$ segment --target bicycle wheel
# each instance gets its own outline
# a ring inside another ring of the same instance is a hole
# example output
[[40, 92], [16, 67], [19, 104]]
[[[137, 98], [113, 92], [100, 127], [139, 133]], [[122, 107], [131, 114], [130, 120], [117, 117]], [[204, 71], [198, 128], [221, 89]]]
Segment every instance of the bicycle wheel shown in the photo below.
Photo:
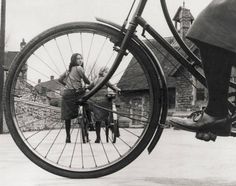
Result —
[[[69, 64], [71, 54], [75, 52], [81, 53], [84, 58], [84, 68], [89, 78], [94, 79], [100, 67], [110, 67], [116, 55], [122, 37], [120, 32], [104, 25], [95, 23], [79, 22], [81, 23], [70, 23], [58, 26], [48, 30], [39, 35], [27, 44], [15, 59], [9, 71], [6, 83], [5, 99], [6, 101], [6, 120], [11, 134], [14, 140], [23, 153], [32, 161], [42, 168], [50, 172], [61, 176], [73, 178], [93, 178], [110, 174], [126, 166], [132, 161], [145, 149], [152, 137], [159, 119], [161, 108], [161, 90], [160, 78], [156, 72], [153, 64], [146, 55], [140, 46], [133, 39], [129, 44], [127, 54], [123, 59], [115, 74], [111, 77], [110, 82], [120, 87], [124, 93], [122, 97], [118, 97], [117, 100], [121, 106], [117, 111], [117, 115], [119, 115], [120, 133], [120, 137], [116, 139], [116, 143], [105, 143], [105, 134], [101, 130], [101, 143], [95, 144], [92, 139], [96, 139], [94, 132], [89, 132], [90, 141], [84, 144], [81, 138], [80, 127], [73, 125], [71, 132], [71, 144], [65, 143], [64, 123], [60, 118], [61, 111], [60, 106], [60, 91], [61, 87], [56, 78], [67, 69]], [[99, 107], [99, 102], [93, 102], [95, 107]], [[158, 130], [163, 130], [159, 126]]]

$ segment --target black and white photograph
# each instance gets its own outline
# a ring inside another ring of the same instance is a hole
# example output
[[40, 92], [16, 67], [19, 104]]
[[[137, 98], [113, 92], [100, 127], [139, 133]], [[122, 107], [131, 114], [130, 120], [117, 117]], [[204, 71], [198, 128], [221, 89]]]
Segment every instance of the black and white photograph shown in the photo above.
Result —
[[0, 185], [9, 186], [78, 186], [236, 186], [236, 181], [236, 33], [236, 0], [53, 0], [0, 0], [0, 172], [1, 178]]

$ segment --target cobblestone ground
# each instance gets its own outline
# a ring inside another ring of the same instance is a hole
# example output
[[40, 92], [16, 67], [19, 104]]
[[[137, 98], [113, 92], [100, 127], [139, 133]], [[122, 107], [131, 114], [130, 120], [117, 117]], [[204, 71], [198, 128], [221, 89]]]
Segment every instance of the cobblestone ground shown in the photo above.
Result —
[[23, 155], [14, 143], [9, 135], [0, 135], [0, 175], [1, 181], [0, 185], [9, 186], [49, 186], [53, 185], [84, 186], [149, 186], [201, 186], [236, 186], [236, 138], [218, 138], [215, 143], [213, 142], [206, 143], [195, 139], [194, 134], [179, 130], [167, 129], [163, 134], [160, 141], [152, 154], [150, 156], [146, 151], [136, 160], [130, 165], [118, 172], [108, 176], [96, 179], [76, 180], [59, 177], [45, 171], [35, 165]]

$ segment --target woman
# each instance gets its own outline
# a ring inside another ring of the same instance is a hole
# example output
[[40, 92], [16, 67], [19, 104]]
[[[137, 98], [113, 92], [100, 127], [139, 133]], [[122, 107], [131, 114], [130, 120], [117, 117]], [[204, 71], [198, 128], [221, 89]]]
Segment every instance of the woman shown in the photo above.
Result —
[[173, 123], [183, 129], [187, 130], [196, 131], [197, 133], [196, 138], [206, 140], [204, 141], [214, 140], [209, 133], [210, 132], [215, 135], [224, 136], [229, 136], [231, 131], [231, 123], [228, 122], [229, 118], [228, 103], [227, 104], [229, 82], [230, 78], [232, 65], [235, 65], [236, 57], [236, 26], [235, 22], [236, 18], [236, 0], [213, 0], [199, 15], [190, 29], [187, 35], [187, 37], [195, 43], [200, 50], [203, 67], [206, 78], [209, 98], [207, 106], [202, 116], [197, 122], [190, 119], [182, 118], [171, 118]]
[[[95, 143], [100, 143], [101, 137], [100, 138], [101, 124], [103, 120], [105, 123], [105, 125], [108, 125], [108, 121], [109, 113], [108, 111], [101, 108], [98, 108], [101, 107], [108, 109], [112, 109], [112, 104], [111, 100], [108, 99], [107, 94], [108, 96], [108, 91], [107, 89], [108, 87], [115, 91], [116, 92], [120, 92], [120, 89], [113, 85], [109, 82], [107, 82], [105, 86], [104, 86], [91, 98], [89, 99], [96, 105], [92, 106], [91, 105], [94, 116], [96, 133], [96, 138]], [[102, 67], [99, 72], [98, 77], [89, 87], [89, 89], [90, 89], [101, 82], [107, 73], [108, 72], [108, 68], [106, 67]], [[100, 107], [97, 107], [95, 106], [97, 105]]]
[[90, 82], [86, 76], [83, 67], [83, 59], [82, 55], [78, 53], [74, 53], [71, 57], [71, 60], [69, 66], [69, 70], [65, 72], [61, 77], [60, 75], [59, 82], [61, 83], [65, 86], [64, 89], [62, 96], [61, 113], [61, 120], [65, 120], [66, 134], [66, 143], [70, 143], [71, 142], [70, 135], [71, 123], [71, 119], [77, 118], [78, 116], [78, 101], [77, 103], [78, 98], [82, 96], [84, 93], [83, 82], [86, 84], [90, 84]]

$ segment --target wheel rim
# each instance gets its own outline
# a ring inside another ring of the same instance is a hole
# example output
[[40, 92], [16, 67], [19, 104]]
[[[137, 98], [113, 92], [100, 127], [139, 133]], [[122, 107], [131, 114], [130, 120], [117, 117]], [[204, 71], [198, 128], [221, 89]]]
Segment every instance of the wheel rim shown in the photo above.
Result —
[[[116, 53], [113, 49], [113, 43], [106, 44], [115, 38], [106, 35], [102, 32], [96, 32], [90, 29], [72, 29], [64, 32], [57, 33], [43, 39], [28, 51], [26, 55], [22, 55], [22, 59], [18, 59], [18, 67], [11, 82], [11, 113], [14, 120], [12, 128], [17, 132], [22, 140], [23, 145], [26, 145], [32, 153], [44, 162], [58, 169], [78, 173], [84, 173], [97, 171], [105, 169], [114, 165], [126, 158], [134, 150], [148, 130], [153, 106], [153, 86], [152, 88], [150, 77], [145, 76], [148, 90], [149, 102], [148, 108], [146, 105], [147, 112], [137, 107], [140, 100], [132, 100], [134, 107], [126, 108], [125, 103], [117, 113], [122, 118], [132, 122], [132, 126], [124, 126], [120, 128], [120, 137], [116, 139], [115, 145], [109, 137], [109, 143], [105, 142], [105, 134], [102, 126], [101, 133], [101, 144], [94, 144], [95, 134], [89, 131], [89, 137], [92, 141], [88, 143], [84, 144], [80, 141], [81, 139], [80, 128], [74, 124], [72, 125], [71, 136], [73, 143], [69, 144], [64, 143], [65, 139], [64, 125], [60, 118], [60, 108], [55, 108], [48, 104], [42, 103], [30, 99], [42, 99], [42, 93], [37, 92], [36, 95], [40, 98], [35, 98], [35, 92], [30, 92], [30, 87], [28, 91], [21, 90], [21, 86], [32, 86], [37, 87], [36, 79], [47, 77], [52, 74], [56, 77], [62, 73], [68, 65], [69, 58], [70, 54], [74, 52], [74, 48], [80, 47], [79, 53], [86, 57], [85, 62], [85, 69], [89, 69], [89, 65], [91, 66], [89, 71], [88, 76], [92, 77], [93, 69], [100, 63], [104, 65], [104, 60], [99, 59], [106, 59], [106, 66], [110, 66], [110, 61], [113, 61]], [[114, 74], [113, 78], [120, 80], [125, 75], [128, 66], [134, 67], [138, 64], [141, 76], [146, 73], [142, 63], [137, 61], [123, 67]], [[55, 58], [51, 53], [55, 54], [57, 50], [57, 58], [61, 58], [61, 64], [55, 63]], [[29, 110], [25, 110], [24, 104], [38, 106], [35, 110], [29, 106]], [[22, 81], [23, 74], [24, 68], [27, 68], [27, 78]], [[130, 50], [127, 59], [124, 63], [134, 58]], [[43, 116], [38, 116], [35, 112], [43, 111]], [[91, 53], [94, 54], [94, 49], [99, 52], [92, 57]], [[132, 77], [129, 81], [134, 80], [138, 76]], [[54, 45], [54, 49], [45, 47]], [[61, 40], [68, 45], [61, 45]], [[75, 44], [79, 37], [79, 45]], [[62, 52], [68, 50], [70, 51], [65, 54]], [[36, 58], [40, 65], [35, 63]], [[47, 56], [47, 60], [42, 59]], [[93, 64], [88, 63], [93, 61]], [[53, 93], [58, 95], [58, 92]]]

